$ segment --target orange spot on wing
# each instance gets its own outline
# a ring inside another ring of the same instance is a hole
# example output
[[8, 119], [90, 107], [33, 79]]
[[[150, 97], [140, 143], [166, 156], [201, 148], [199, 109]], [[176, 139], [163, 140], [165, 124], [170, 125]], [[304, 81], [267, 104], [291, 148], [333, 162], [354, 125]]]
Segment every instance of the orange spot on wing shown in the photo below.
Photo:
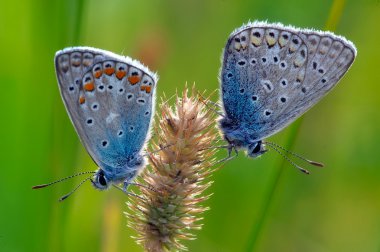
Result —
[[83, 96], [79, 98], [79, 103], [82, 104], [85, 102], [85, 98]]
[[117, 71], [116, 76], [120, 81], [126, 74], [126, 72], [124, 71]]
[[151, 86], [141, 86], [141, 91], [146, 91], [146, 93], [150, 93], [151, 91]]
[[115, 71], [116, 70], [112, 67], [104, 69], [104, 72], [108, 75], [112, 75]]
[[139, 82], [140, 81], [140, 77], [138, 76], [132, 76], [128, 77], [129, 82], [133, 85]]
[[100, 78], [102, 74], [102, 71], [98, 71], [94, 73], [94, 77], [96, 78]]
[[94, 88], [94, 84], [95, 83], [92, 82], [88, 83], [84, 85], [84, 89], [87, 91], [93, 91], [95, 87]]

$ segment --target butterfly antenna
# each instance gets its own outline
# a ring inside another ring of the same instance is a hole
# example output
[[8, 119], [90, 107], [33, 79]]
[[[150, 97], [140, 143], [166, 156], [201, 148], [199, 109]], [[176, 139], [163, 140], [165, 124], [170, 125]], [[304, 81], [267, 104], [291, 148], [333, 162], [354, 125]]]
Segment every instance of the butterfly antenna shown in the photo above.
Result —
[[269, 146], [279, 154], [292, 165], [298, 169], [302, 172], [306, 174], [310, 174], [311, 173], [307, 170], [303, 168], [296, 164], [291, 160], [283, 153], [274, 146], [275, 145], [268, 144], [268, 146]]
[[80, 182], [71, 192], [63, 196], [59, 199], [60, 202], [66, 199], [76, 191], [83, 183], [92, 178], [92, 176], [88, 177]]
[[146, 201], [144, 198], [136, 194], [126, 191], [121, 187], [114, 184], [113, 185], [113, 186], [121, 191], [126, 194], [130, 196], [136, 197], [137, 198], [143, 201]]
[[85, 172], [80, 172], [80, 173], [69, 176], [50, 183], [38, 185], [32, 187], [32, 189], [38, 189], [46, 187], [60, 182], [64, 181], [68, 179], [74, 178], [74, 177], [82, 175], [88, 174], [92, 173], [91, 174], [97, 173], [94, 171], [87, 171]]
[[267, 144], [273, 147], [273, 146], [282, 150], [308, 163], [315, 166], [320, 167], [324, 167], [324, 164], [319, 162], [313, 161], [305, 158], [298, 154], [288, 150], [272, 142], [265, 142], [265, 144]]

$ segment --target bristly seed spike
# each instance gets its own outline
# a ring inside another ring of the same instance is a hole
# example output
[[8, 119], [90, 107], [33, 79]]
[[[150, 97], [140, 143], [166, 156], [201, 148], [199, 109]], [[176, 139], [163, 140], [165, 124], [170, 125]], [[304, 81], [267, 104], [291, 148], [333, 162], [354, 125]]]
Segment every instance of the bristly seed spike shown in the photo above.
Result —
[[195, 236], [190, 232], [201, 227], [197, 222], [201, 220], [200, 215], [209, 208], [199, 205], [209, 197], [202, 194], [210, 185], [208, 178], [216, 169], [210, 168], [216, 165], [214, 155], [218, 149], [212, 146], [218, 136], [213, 124], [216, 114], [212, 112], [207, 105], [208, 101], [200, 98], [199, 92], [194, 89], [189, 96], [187, 87], [181, 96], [178, 92], [174, 107], [169, 106], [168, 101], [163, 101], [160, 106], [161, 110], [159, 123], [155, 128], [157, 134], [151, 145], [154, 150], [160, 147], [161, 151], [150, 151], [149, 155], [150, 167], [144, 170], [140, 177], [141, 181], [135, 184], [145, 200], [141, 201], [135, 197], [131, 198], [128, 204], [130, 210], [127, 214], [130, 219], [128, 225], [136, 230], [138, 234], [136, 239], [139, 244], [143, 245], [146, 251], [181, 251], [185, 249], [181, 241], [185, 239], [191, 239]]

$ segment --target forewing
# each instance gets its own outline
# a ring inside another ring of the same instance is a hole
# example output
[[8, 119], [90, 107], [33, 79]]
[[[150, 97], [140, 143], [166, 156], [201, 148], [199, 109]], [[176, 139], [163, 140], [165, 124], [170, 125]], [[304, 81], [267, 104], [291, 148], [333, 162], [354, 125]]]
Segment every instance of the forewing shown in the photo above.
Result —
[[356, 50], [353, 44], [345, 39], [330, 33], [289, 27], [278, 24], [270, 24], [258, 22], [244, 26], [232, 33], [228, 40], [224, 53], [221, 72], [222, 98], [226, 116], [251, 133], [250, 137], [254, 139], [261, 139], [276, 133], [304, 113], [332, 89], [350, 67], [356, 55]]
[[157, 79], [155, 75], [137, 61], [102, 50], [85, 47], [74, 47], [57, 52], [55, 59], [56, 72], [62, 97], [68, 113], [81, 141], [91, 156], [98, 165], [104, 164], [113, 167], [123, 167], [128, 159], [141, 151], [147, 139], [154, 109], [154, 96]]

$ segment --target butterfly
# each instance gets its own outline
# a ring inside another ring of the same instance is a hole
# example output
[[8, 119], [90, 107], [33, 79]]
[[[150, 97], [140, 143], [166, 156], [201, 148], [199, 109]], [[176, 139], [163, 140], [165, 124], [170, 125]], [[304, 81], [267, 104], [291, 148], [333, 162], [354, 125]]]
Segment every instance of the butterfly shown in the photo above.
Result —
[[[148, 139], [155, 105], [155, 91], [158, 77], [139, 62], [128, 57], [120, 56], [107, 51], [89, 47], [71, 47], [57, 52], [55, 56], [55, 67], [61, 95], [68, 114], [83, 145], [93, 160], [99, 168], [96, 172], [84, 172], [79, 174], [95, 173], [89, 178], [97, 189], [103, 190], [108, 188], [111, 184], [117, 184], [124, 183], [124, 191], [143, 168], [145, 164], [145, 159], [142, 152]], [[38, 189], [54, 183], [37, 186]]]
[[[234, 31], [229, 37], [222, 56], [222, 66], [220, 71], [221, 99], [223, 107], [222, 117], [219, 121], [219, 127], [225, 139], [228, 143], [229, 157], [232, 150], [243, 149], [247, 152], [248, 156], [254, 158], [263, 154], [267, 151], [265, 144], [281, 154], [279, 149], [286, 150], [275, 144], [265, 141], [265, 139], [280, 131], [303, 114], [325, 96], [338, 82], [348, 70], [352, 64], [357, 54], [354, 44], [346, 39], [333, 33], [285, 26], [279, 23], [269, 23], [256, 21], [243, 26]], [[309, 173], [302, 168], [297, 166], [302, 171]], [[313, 164], [318, 165], [319, 163], [309, 161]]]

